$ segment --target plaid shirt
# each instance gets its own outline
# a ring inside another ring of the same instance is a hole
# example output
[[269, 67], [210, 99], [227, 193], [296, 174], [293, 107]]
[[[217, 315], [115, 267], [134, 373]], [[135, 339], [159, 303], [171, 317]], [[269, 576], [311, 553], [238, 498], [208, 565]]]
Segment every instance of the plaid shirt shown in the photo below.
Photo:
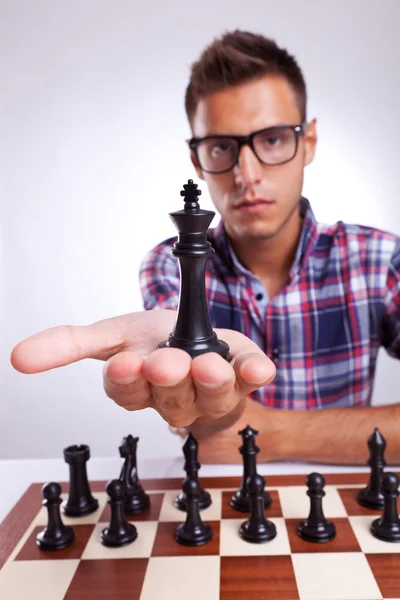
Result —
[[[240, 264], [231, 247], [222, 222], [208, 232], [208, 238], [217, 253], [207, 262], [206, 288], [212, 327], [237, 330], [256, 342], [276, 365], [276, 376], [273, 382], [252, 394], [253, 398], [269, 407], [288, 409], [365, 406], [370, 405], [379, 347], [383, 346], [391, 357], [400, 358], [400, 239], [394, 235], [369, 227], [339, 222], [331, 226], [317, 223], [308, 199], [302, 198], [303, 227], [295, 259], [291, 269], [289, 283], [270, 301], [260, 280]], [[162, 308], [177, 309], [179, 294], [179, 267], [177, 259], [170, 254], [175, 237], [159, 244], [144, 257], [140, 271], [140, 282], [145, 309]]]

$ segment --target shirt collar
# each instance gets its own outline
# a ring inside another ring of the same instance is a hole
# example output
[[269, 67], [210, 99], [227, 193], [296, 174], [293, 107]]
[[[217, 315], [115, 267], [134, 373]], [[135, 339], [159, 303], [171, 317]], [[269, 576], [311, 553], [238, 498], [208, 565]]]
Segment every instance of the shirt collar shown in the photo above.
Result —
[[[290, 278], [292, 282], [298, 273], [306, 266], [308, 258], [314, 247], [317, 237], [317, 222], [310, 203], [305, 197], [301, 197], [299, 209], [300, 213], [303, 218], [303, 222], [301, 234], [295, 257], [290, 272]], [[230, 242], [222, 220], [218, 224], [214, 231], [214, 237], [213, 244], [220, 256], [224, 258], [229, 270], [239, 276], [248, 276], [252, 273], [241, 264]]]

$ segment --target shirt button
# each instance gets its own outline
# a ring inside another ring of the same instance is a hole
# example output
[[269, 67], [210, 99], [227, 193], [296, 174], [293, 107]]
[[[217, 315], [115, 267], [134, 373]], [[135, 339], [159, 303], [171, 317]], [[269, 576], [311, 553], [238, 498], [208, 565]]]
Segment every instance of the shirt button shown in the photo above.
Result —
[[274, 348], [272, 352], [272, 358], [276, 360], [279, 358], [279, 348]]
[[257, 293], [256, 296], [255, 295], [257, 301], [261, 301], [263, 298], [263, 294], [260, 292], [261, 293]]

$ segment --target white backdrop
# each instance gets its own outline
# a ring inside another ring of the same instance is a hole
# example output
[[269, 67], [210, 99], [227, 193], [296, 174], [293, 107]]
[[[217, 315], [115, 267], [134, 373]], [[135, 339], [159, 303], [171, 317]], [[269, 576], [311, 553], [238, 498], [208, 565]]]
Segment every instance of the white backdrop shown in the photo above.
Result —
[[[175, 231], [167, 213], [181, 207], [180, 188], [189, 177], [196, 177], [183, 142], [189, 133], [182, 101], [191, 63], [212, 38], [233, 27], [248, 29], [270, 35], [296, 55], [305, 73], [309, 92], [309, 118], [318, 117], [319, 146], [315, 162], [306, 170], [305, 191], [319, 220], [331, 222], [339, 219], [382, 227], [400, 234], [400, 208], [398, 204], [400, 124], [399, 112], [400, 0], [246, 0], [204, 0], [200, 3], [180, 0], [138, 2], [125, 0], [0, 0], [0, 194], [1, 200], [0, 293], [0, 458], [60, 457], [64, 446], [74, 443], [89, 443], [94, 456], [114, 456], [121, 438], [130, 432], [140, 436], [141, 458], [178, 455], [181, 444], [154, 412], [128, 413], [116, 406], [102, 391], [102, 363], [91, 360], [39, 375], [21, 375], [12, 369], [8, 358], [16, 342], [42, 329], [65, 323], [81, 325], [143, 308], [138, 281], [138, 266], [145, 251]], [[380, 353], [375, 401], [398, 402], [399, 364]], [[203, 183], [203, 207], [213, 208]]]

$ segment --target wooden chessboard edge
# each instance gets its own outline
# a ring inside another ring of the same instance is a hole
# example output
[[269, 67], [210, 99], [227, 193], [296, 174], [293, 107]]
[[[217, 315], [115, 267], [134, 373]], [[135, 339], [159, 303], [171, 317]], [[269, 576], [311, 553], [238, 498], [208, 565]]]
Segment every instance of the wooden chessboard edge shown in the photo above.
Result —
[[38, 483], [32, 483], [9, 512], [0, 524], [0, 569], [2, 568], [10, 555], [30, 524], [38, 513], [38, 498], [40, 503], [40, 496], [42, 484]]

